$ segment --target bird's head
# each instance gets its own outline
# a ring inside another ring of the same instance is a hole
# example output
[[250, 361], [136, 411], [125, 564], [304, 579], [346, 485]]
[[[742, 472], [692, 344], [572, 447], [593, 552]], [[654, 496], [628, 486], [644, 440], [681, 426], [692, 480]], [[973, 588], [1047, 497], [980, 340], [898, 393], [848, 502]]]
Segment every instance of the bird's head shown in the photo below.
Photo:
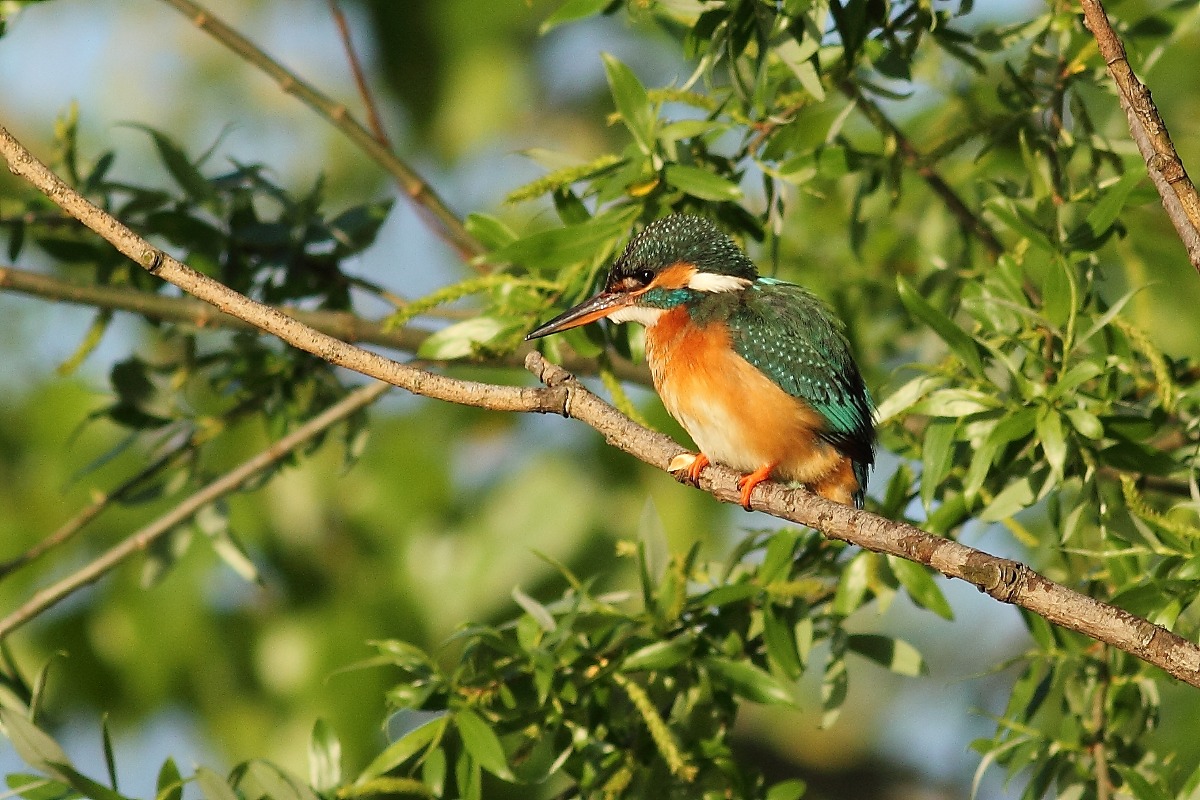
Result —
[[700, 299], [707, 294], [741, 291], [751, 285], [758, 276], [755, 266], [733, 241], [705, 218], [687, 215], [672, 215], [653, 222], [632, 238], [621, 255], [612, 265], [603, 290], [593, 297], [573, 307], [531, 332], [525, 339], [535, 339], [605, 318], [618, 322], [636, 321], [651, 327], [665, 311]]

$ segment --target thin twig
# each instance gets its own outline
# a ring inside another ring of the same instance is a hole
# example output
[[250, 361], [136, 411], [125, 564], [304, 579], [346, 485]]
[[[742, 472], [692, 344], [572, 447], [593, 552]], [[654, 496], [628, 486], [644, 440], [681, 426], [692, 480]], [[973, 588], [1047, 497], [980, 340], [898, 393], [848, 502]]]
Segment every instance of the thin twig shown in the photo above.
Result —
[[368, 119], [376, 139], [385, 147], [391, 150], [391, 144], [381, 120], [376, 103], [368, 84], [353, 42], [350, 29], [344, 13], [341, 9], [338, 0], [327, 0], [331, 15], [338, 29], [355, 82], [367, 113]]
[[[297, 347], [334, 363], [381, 379], [419, 395], [492, 410], [563, 414], [584, 422], [600, 432], [609, 443], [663, 471], [684, 450], [667, 436], [638, 425], [578, 383], [570, 374], [532, 352], [525, 364], [546, 386], [542, 388], [504, 386], [465, 381], [425, 372], [352, 346], [310, 328], [276, 310], [245, 297], [163, 253], [72, 190], [0, 126], [0, 149], [11, 169], [151, 273]], [[1200, 688], [1200, 646], [1146, 620], [1052, 582], [1021, 563], [997, 557], [917, 528], [774, 483], [760, 484], [750, 501], [754, 509], [819, 530], [829, 537], [929, 566], [947, 576], [968, 581], [1001, 602], [1017, 604], [1053, 623], [1114, 646], [1160, 668], [1180, 680]], [[740, 495], [737, 473], [722, 466], [709, 466], [701, 476], [698, 486], [723, 502], [736, 502]]]
[[[127, 287], [80, 283], [12, 267], [0, 267], [0, 291], [10, 291], [56, 301], [62, 301], [91, 307], [136, 313], [150, 320], [184, 323], [200, 328], [229, 328], [239, 330], [260, 330], [257, 326], [231, 315], [222, 313], [209, 304], [189, 297], [173, 297]], [[311, 311], [281, 307], [279, 311], [313, 328], [343, 341], [373, 345], [415, 354], [433, 331], [407, 326], [392, 329], [381, 322], [363, 319], [349, 312]], [[647, 368], [613, 354], [608, 357], [606, 366], [622, 380], [649, 386], [650, 378]], [[455, 365], [520, 368], [532, 347], [524, 345], [511, 354], [492, 356], [475, 362], [455, 361]], [[564, 360], [564, 366], [577, 374], [596, 375], [600, 373], [600, 362], [571, 353]]]
[[1137, 77], [1128, 61], [1124, 46], [1112, 27], [1100, 0], [1082, 0], [1085, 23], [1094, 36], [1100, 53], [1117, 88], [1122, 107], [1126, 112], [1131, 134], [1141, 153], [1167, 213], [1187, 251], [1192, 265], [1200, 272], [1200, 198], [1173, 144], [1169, 132], [1156, 107], [1147, 88]]
[[161, 0], [185, 15], [199, 28], [275, 80], [284, 92], [294, 95], [333, 125], [384, 169], [392, 175], [417, 208], [427, 213], [437, 222], [436, 229], [464, 260], [469, 261], [484, 252], [484, 248], [467, 230], [461, 220], [432, 188], [406, 163], [399, 158], [355, 119], [344, 105], [333, 100], [274, 60], [252, 42], [201, 6], [191, 0]]
[[192, 442], [190, 438], [177, 446], [171, 448], [130, 478], [111, 491], [95, 497], [91, 503], [82, 509], [53, 532], [21, 554], [0, 565], [0, 580], [17, 570], [31, 563], [49, 551], [67, 542], [112, 504], [127, 496], [146, 480], [174, 461]]
[[374, 402], [390, 388], [386, 383], [377, 382], [356, 390], [328, 409], [175, 506], [169, 512], [113, 547], [81, 569], [37, 592], [26, 602], [0, 621], [0, 641], [19, 627], [81, 588], [95, 582], [130, 557], [145, 550], [155, 541], [187, 521], [204, 507], [239, 488], [252, 478], [280, 461], [297, 448], [322, 433], [335, 424]]
[[1107, 660], [1108, 652], [1107, 647], [1099, 646], [1100, 656], [1097, 660], [1102, 666], [1102, 673], [1094, 688], [1091, 726], [1094, 733], [1095, 739], [1090, 748], [1092, 753], [1096, 780], [1096, 800], [1111, 800], [1113, 789], [1111, 777], [1109, 773], [1109, 756], [1104, 738], [1107, 725], [1106, 706], [1111, 683]]

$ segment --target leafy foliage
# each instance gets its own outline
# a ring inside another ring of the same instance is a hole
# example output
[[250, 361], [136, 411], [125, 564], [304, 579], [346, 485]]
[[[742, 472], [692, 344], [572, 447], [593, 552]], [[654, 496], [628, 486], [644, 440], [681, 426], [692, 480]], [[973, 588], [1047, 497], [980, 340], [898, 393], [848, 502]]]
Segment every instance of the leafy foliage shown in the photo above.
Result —
[[[983, 525], [1002, 525], [1047, 576], [1195, 639], [1198, 627], [1196, 446], [1200, 415], [1196, 361], [1164, 353], [1135, 309], [1146, 278], [1132, 269], [1148, 246], [1131, 222], [1154, 197], [1138, 156], [1110, 139], [1121, 116], [1077, 9], [1060, 3], [1017, 23], [964, 19], [972, 4], [726, 0], [691, 2], [566, 0], [542, 21], [543, 34], [603, 13], [653, 29], [689, 60], [689, 79], [648, 87], [633, 66], [605, 53], [607, 152], [538, 155], [547, 174], [508, 192], [508, 208], [471, 213], [465, 227], [485, 247], [472, 275], [395, 309], [392, 326], [469, 299], [468, 315], [427, 338], [418, 357], [483, 362], [512, 352], [535, 322], [590, 293], [631, 229], [675, 210], [709, 215], [741, 240], [764, 268], [812, 285], [837, 307], [879, 392], [882, 441], [901, 463], [871, 500], [877, 512], [953, 537]], [[505, 624], [468, 624], [447, 644], [386, 639], [368, 663], [398, 676], [387, 697], [401, 733], [356, 776], [343, 767], [339, 737], [323, 722], [314, 727], [307, 781], [260, 760], [243, 763], [224, 777], [202, 767], [185, 779], [170, 760], [161, 768], [157, 797], [175, 800], [190, 781], [210, 800], [398, 795], [473, 798], [531, 783], [563, 797], [800, 797], [798, 781], [772, 783], [736, 757], [731, 731], [743, 703], [790, 705], [796, 681], [808, 671], [819, 677], [823, 723], [833, 725], [849, 691], [846, 657], [853, 653], [906, 676], [925, 671], [923, 656], [901, 639], [847, 630], [846, 618], [870, 603], [885, 609], [901, 588], [914, 605], [948, 619], [953, 609], [924, 567], [827, 542], [809, 531], [751, 534], [722, 564], [701, 562], [698, 544], [656, 566], [648, 538], [623, 548], [637, 582], [631, 596], [597, 589], [607, 583], [549, 559], [568, 588], [552, 602], [545, 586], [510, 595], [522, 613]], [[352, 312], [352, 288], [388, 300], [383, 289], [344, 271], [344, 261], [371, 248], [391, 201], [326, 212], [321, 182], [298, 194], [277, 185], [266, 165], [236, 163], [222, 172], [157, 129], [145, 128], [169, 184], [150, 188], [113, 179], [114, 153], [84, 163], [76, 118], [69, 112], [56, 128], [57, 171], [89, 198], [213, 278], [269, 304]], [[1024, 616], [1031, 639], [994, 735], [975, 740], [981, 772], [995, 765], [1024, 781], [1023, 797], [1193, 797], [1200, 772], [1156, 738], [1164, 679], [1139, 661]], [[110, 375], [114, 400], [97, 415], [134, 432], [124, 445], [151, 442], [162, 462], [124, 500], [175, 497], [206, 475], [208, 456], [258, 419], [275, 437], [332, 403], [346, 391], [329, 365], [247, 334], [210, 332], [199, 319], [192, 325], [157, 323], [153, 347], [118, 361]], [[3, 212], [10, 260], [34, 248], [66, 272], [106, 285], [162, 292], [162, 285], [32, 196]], [[35, 775], [9, 776], [14, 791], [33, 800], [82, 796], [120, 800], [114, 777], [107, 786], [79, 773], [37, 720], [39, 691], [7, 664], [0, 723]], [[611, 390], [613, 358], [640, 359], [640, 330], [592, 326], [543, 342], [551, 358], [593, 357]], [[229, 533], [228, 508], [210, 506], [196, 524], [244, 577], [258, 572]], [[1185, 11], [1177, 7], [1123, 25], [1130, 41], [1160, 46]], [[96, 348], [112, 316], [102, 309], [69, 368]], [[179, 555], [169, 546], [150, 557], [145, 576], [158, 580]], [[611, 496], [630, 478], [603, 476]]]

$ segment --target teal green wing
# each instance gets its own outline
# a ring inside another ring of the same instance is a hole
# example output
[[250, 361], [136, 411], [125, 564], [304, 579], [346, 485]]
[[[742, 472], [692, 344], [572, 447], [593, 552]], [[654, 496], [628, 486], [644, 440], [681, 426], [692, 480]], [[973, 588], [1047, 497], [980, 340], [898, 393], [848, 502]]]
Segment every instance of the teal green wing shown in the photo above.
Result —
[[744, 299], [731, 314], [729, 321], [734, 349], [789, 394], [806, 402], [824, 417], [828, 428], [821, 435], [853, 461], [863, 487], [866, 483], [866, 471], [874, 462], [874, 407], [840, 323], [820, 300], [799, 286], [767, 278], [760, 278], [745, 292]]

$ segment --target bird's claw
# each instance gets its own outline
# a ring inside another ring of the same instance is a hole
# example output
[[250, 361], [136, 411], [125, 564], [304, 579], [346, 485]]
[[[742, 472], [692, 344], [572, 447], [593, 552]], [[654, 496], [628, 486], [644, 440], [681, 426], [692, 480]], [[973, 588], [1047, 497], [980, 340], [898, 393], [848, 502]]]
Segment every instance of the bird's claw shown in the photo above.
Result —
[[683, 472], [683, 478], [692, 483], [698, 485], [701, 471], [710, 463], [708, 458], [702, 453], [697, 454], [681, 453], [673, 458], [668, 467], [668, 471], [673, 473]]

